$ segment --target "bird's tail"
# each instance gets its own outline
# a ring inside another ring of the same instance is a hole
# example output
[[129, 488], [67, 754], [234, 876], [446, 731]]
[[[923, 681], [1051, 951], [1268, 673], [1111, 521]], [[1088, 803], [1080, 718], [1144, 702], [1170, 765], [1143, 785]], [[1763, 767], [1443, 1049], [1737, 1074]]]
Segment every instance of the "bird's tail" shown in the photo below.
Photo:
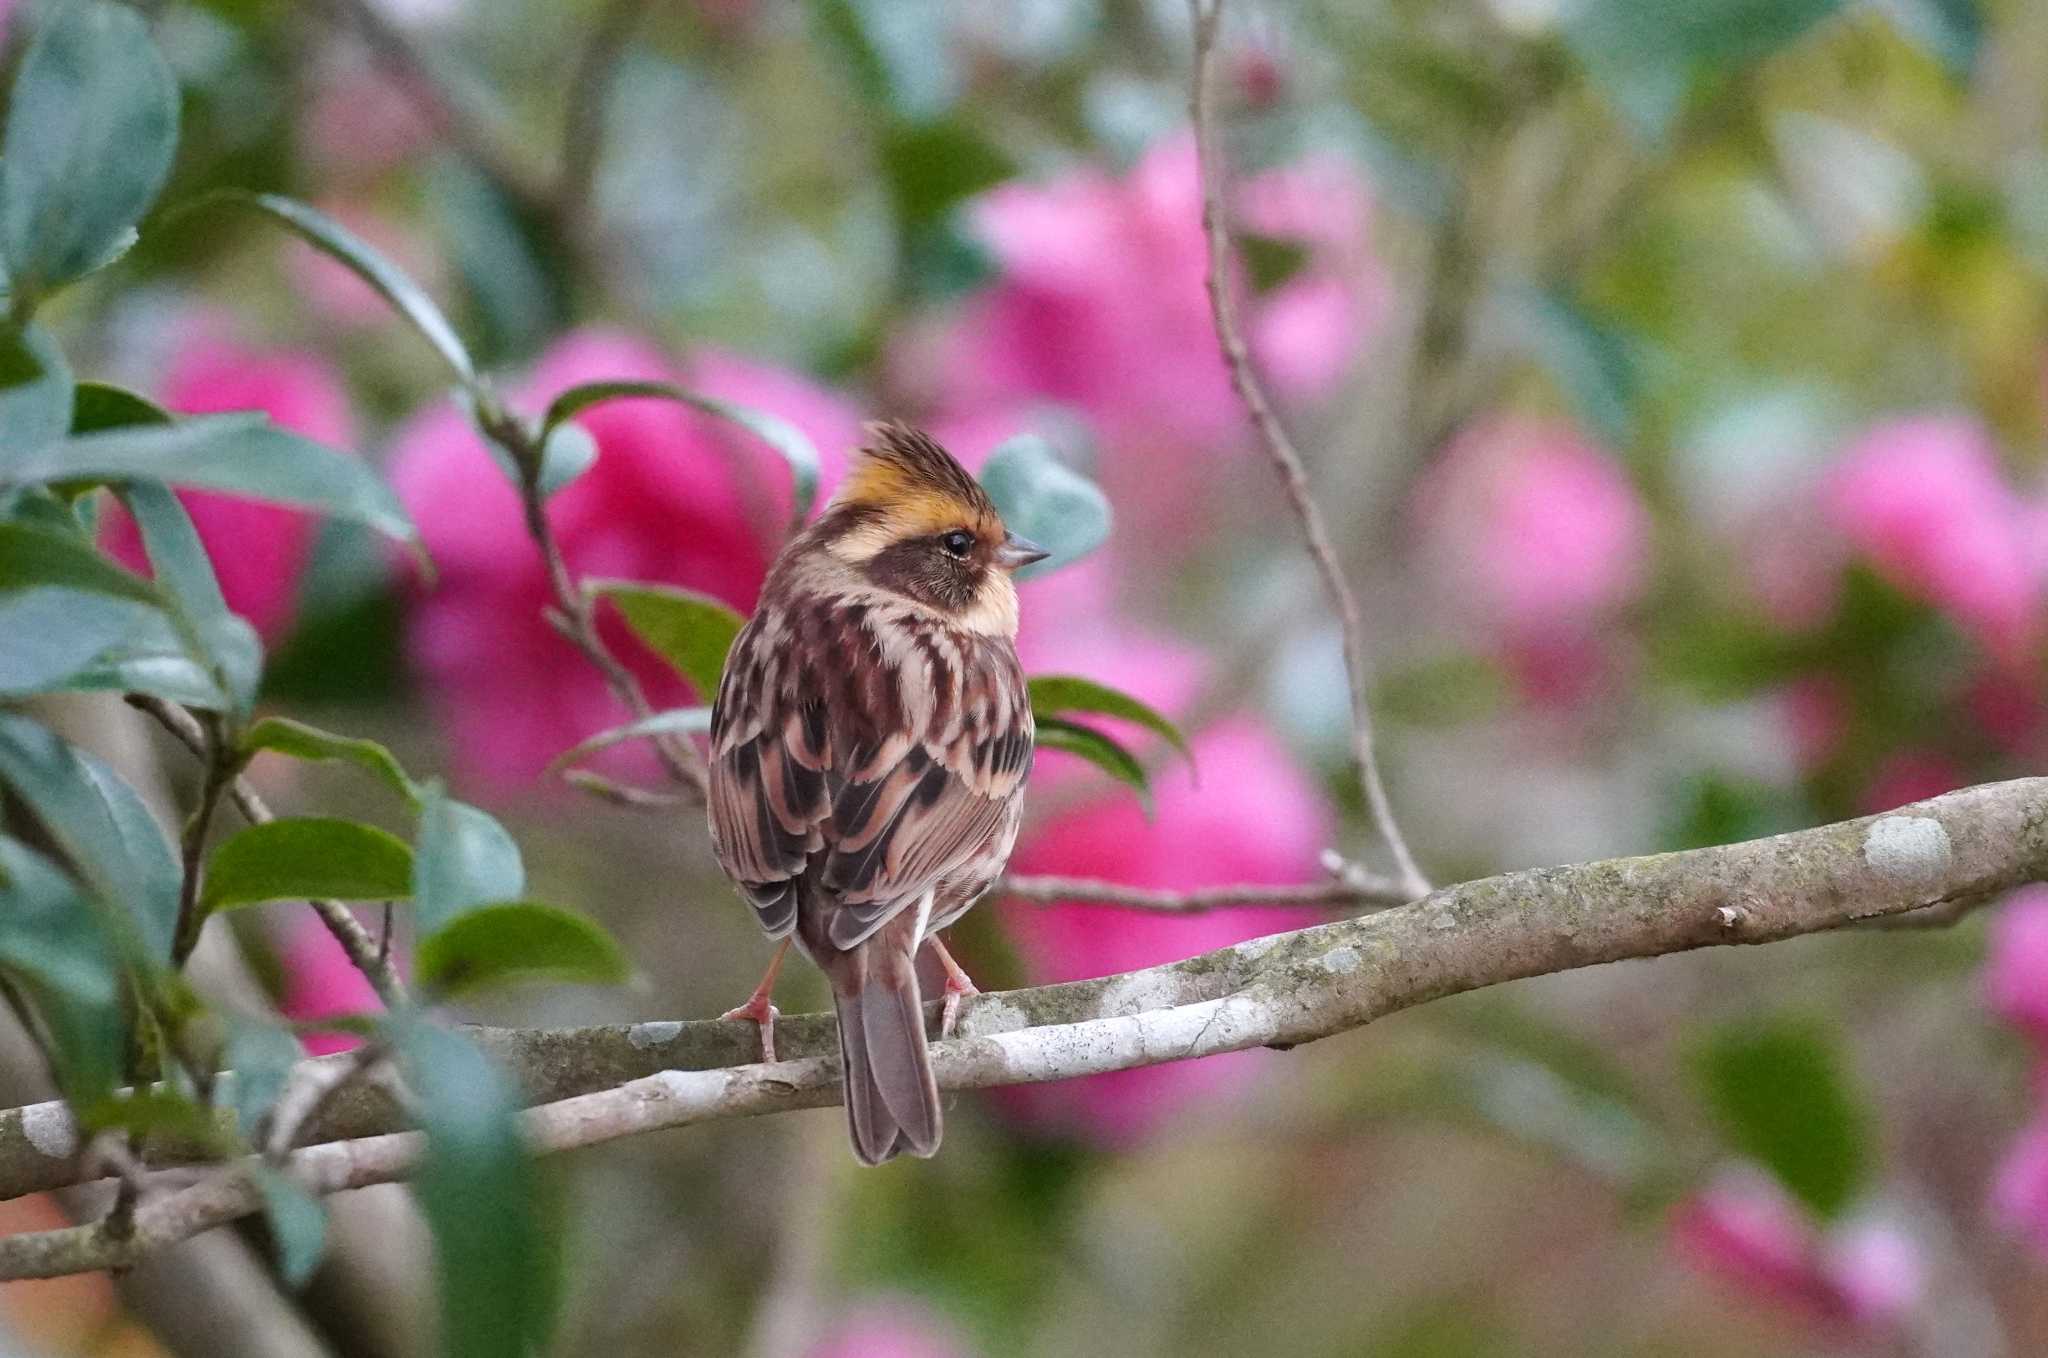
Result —
[[875, 1166], [905, 1151], [926, 1158], [937, 1151], [942, 1131], [938, 1093], [930, 1063], [914, 959], [918, 941], [914, 919], [905, 918], [887, 925], [857, 947], [833, 957], [826, 968], [837, 1012], [844, 1077], [844, 1096], [854, 1154], [864, 1163]]

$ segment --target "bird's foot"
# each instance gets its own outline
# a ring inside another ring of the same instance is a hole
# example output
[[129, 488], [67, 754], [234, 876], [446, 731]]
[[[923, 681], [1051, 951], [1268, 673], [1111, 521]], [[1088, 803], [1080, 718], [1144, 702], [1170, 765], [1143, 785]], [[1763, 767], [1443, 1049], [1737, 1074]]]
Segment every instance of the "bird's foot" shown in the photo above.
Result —
[[779, 1012], [770, 999], [782, 963], [791, 943], [785, 938], [774, 954], [762, 979], [745, 1003], [722, 1014], [721, 1020], [744, 1019], [756, 1024], [760, 1033], [761, 1061], [772, 1064], [777, 1059], [774, 1038], [774, 1029]]
[[950, 1037], [957, 1025], [958, 1014], [963, 998], [982, 993], [939, 940], [935, 937], [929, 941], [945, 973], [939, 1035], [942, 1040]]

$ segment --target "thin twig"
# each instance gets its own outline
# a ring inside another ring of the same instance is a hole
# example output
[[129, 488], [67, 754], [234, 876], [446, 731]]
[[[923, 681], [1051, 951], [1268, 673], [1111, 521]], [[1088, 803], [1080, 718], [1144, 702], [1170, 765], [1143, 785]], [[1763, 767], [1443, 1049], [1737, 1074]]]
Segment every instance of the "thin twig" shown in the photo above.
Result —
[[1391, 853], [1409, 896], [1419, 896], [1430, 890], [1397, 825], [1379, 769], [1368, 692], [1367, 652], [1360, 610], [1341, 569], [1301, 460], [1254, 371], [1239, 325], [1229, 272], [1230, 238], [1223, 205], [1222, 168], [1215, 144], [1212, 66], [1224, 0], [1188, 0], [1195, 31], [1191, 106], [1202, 191], [1202, 212], [1208, 255], [1206, 283], [1217, 340], [1233, 385], [1301, 523], [1310, 554], [1338, 616], [1349, 684], [1353, 751], [1366, 804]]
[[1285, 885], [1229, 884], [1182, 891], [1158, 890], [1086, 878], [1045, 875], [1011, 875], [1001, 880], [995, 894], [1041, 904], [1072, 902], [1112, 906], [1157, 913], [1192, 914], [1235, 907], [1391, 906], [1413, 899], [1400, 882], [1382, 877], [1349, 873], [1323, 881]]
[[[309, 898], [307, 903], [345, 951], [351, 963], [367, 978], [385, 1006], [395, 1009], [406, 1004], [406, 989], [390, 959], [348, 907], [335, 900]], [[150, 695], [130, 694], [126, 701], [154, 719], [198, 758], [208, 759], [206, 736], [197, 719], [180, 707]], [[264, 824], [276, 818], [246, 777], [235, 776], [228, 785], [229, 795], [249, 824]]]
[[366, 1043], [350, 1052], [347, 1060], [335, 1063], [307, 1063], [296, 1067], [269, 1115], [262, 1153], [273, 1164], [283, 1164], [302, 1133], [338, 1097], [354, 1083], [372, 1077], [388, 1059], [389, 1052], [379, 1043]]
[[[1766, 944], [2018, 886], [2048, 874], [2048, 777], [1964, 789], [1886, 814], [1736, 845], [1518, 872], [1444, 888], [1402, 907], [1248, 941], [1167, 966], [1059, 986], [970, 997], [962, 1007], [958, 1036], [934, 1044], [931, 1063], [942, 1089], [1054, 1081], [1261, 1047], [1292, 1048], [1438, 998], [1521, 978], [1726, 944]], [[523, 1115], [528, 1144], [543, 1154], [597, 1144], [653, 1130], [831, 1104], [839, 1094], [831, 1017], [805, 1014], [779, 1025], [792, 1060], [749, 1064], [745, 1023], [650, 1024], [560, 1032], [502, 1032], [500, 1038], [528, 1044], [514, 1075], [538, 1077], [569, 1062], [586, 1070], [607, 1060], [606, 1050], [656, 1068], [615, 1086], [542, 1104]], [[92, 1226], [0, 1238], [0, 1281], [106, 1268], [260, 1210], [261, 1194], [246, 1160], [191, 1188], [142, 1201], [125, 1241]], [[287, 1158], [285, 1172], [316, 1195], [404, 1178], [415, 1171], [426, 1145], [418, 1132], [384, 1132], [304, 1147]], [[683, 1069], [690, 1052], [715, 1045], [730, 1064]], [[44, 1125], [36, 1152], [47, 1161], [54, 1128]]]
[[206, 841], [215, 813], [233, 775], [232, 752], [227, 749], [220, 718], [209, 715], [204, 723], [194, 722], [200, 736], [197, 752], [206, 770], [197, 805], [188, 818], [181, 839], [181, 873], [179, 902], [173, 933], [171, 962], [174, 969], [182, 968], [198, 942], [204, 921], [198, 906], [200, 880]]

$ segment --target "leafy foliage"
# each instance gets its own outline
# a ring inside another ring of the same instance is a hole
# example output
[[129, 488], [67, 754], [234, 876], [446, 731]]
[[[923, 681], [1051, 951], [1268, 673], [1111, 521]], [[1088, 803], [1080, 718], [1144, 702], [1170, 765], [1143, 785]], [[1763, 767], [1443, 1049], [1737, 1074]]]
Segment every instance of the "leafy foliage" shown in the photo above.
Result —
[[694, 686], [699, 695], [708, 699], [716, 693], [728, 653], [745, 621], [734, 609], [706, 595], [679, 587], [613, 580], [587, 580], [585, 588], [594, 595], [610, 599], [637, 635]]
[[210, 858], [200, 902], [209, 911], [283, 900], [301, 900], [311, 897], [362, 900], [404, 899], [413, 892], [414, 855], [406, 843], [385, 831], [361, 823], [332, 818], [302, 817], [280, 819], [248, 827], [224, 842]]
[[1703, 1092], [1731, 1145], [1768, 1167], [1794, 1195], [1824, 1217], [1840, 1215], [1867, 1183], [1873, 1166], [1868, 1113], [1850, 1086], [1838, 1040], [1817, 1023], [1781, 1018], [1759, 1023], [1749, 1022], [1717, 1032], [1698, 1053], [1697, 1070]]

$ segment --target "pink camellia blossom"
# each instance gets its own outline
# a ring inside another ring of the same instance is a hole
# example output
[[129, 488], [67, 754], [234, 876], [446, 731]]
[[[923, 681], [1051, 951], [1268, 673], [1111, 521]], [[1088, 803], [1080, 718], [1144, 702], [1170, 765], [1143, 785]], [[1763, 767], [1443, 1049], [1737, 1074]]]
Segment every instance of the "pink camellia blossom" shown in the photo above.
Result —
[[2035, 884], [2015, 891], [1991, 917], [1984, 984], [1987, 1003], [2001, 1019], [2018, 1027], [2048, 1051], [2048, 885]]
[[823, 1337], [806, 1351], [806, 1358], [958, 1358], [968, 1351], [956, 1332], [925, 1307], [909, 1299], [893, 1298], [863, 1303], [828, 1326]]
[[2048, 1105], [2044, 1107], [2010, 1147], [1999, 1168], [1991, 1192], [1992, 1212], [2002, 1226], [2022, 1239], [2043, 1256], [2048, 1258]]
[[2030, 510], [2005, 480], [1990, 434], [1973, 418], [1962, 415], [1928, 415], [1893, 420], [1873, 428], [1845, 452], [1828, 476], [1824, 498], [1834, 527], [1892, 586], [1945, 612], [2004, 660], [2019, 661], [2032, 655], [2041, 630], [2042, 576], [2035, 566], [2035, 528]]
[[[1326, 805], [1270, 733], [1250, 719], [1239, 716], [1205, 731], [1193, 740], [1199, 782], [1182, 764], [1161, 768], [1154, 780], [1156, 815], [1148, 820], [1135, 796], [1064, 754], [1042, 751], [1033, 775], [1034, 794], [1061, 808], [1046, 823], [1028, 829], [1011, 864], [1017, 872], [1092, 876], [1140, 886], [1179, 889], [1229, 882], [1297, 882], [1312, 879], [1331, 830]], [[1004, 922], [1035, 983], [1057, 982], [1146, 967], [1312, 922], [1313, 912], [1249, 908], [1178, 917], [1075, 904], [1048, 907], [1012, 902], [1004, 907]], [[1003, 1091], [998, 1102], [1031, 1123], [1113, 1146], [1133, 1145], [1192, 1100], [1218, 1111], [1257, 1077], [1262, 1055], [1236, 1054]], [[1088, 661], [1058, 657], [1049, 643], [1034, 666], [1088, 675], [1144, 698], [1171, 715], [1191, 699], [1198, 669], [1188, 651], [1127, 635], [1122, 646]]]
[[[1051, 401], [1088, 414], [1105, 442], [1101, 478], [1115, 500], [1136, 510], [1175, 493], [1185, 497], [1203, 487], [1204, 459], [1248, 449], [1245, 420], [1218, 351], [1205, 291], [1206, 247], [1200, 221], [1201, 193], [1193, 140], [1185, 133], [1160, 141], [1124, 176], [1084, 167], [1040, 183], [1010, 182], [972, 204], [973, 229], [995, 258], [997, 279], [934, 323], [917, 329], [890, 356], [899, 384], [945, 415]], [[1370, 196], [1353, 168], [1330, 158], [1250, 176], [1236, 190], [1240, 218], [1250, 230], [1302, 251], [1301, 267], [1265, 292], [1246, 298], [1244, 326], [1256, 356], [1283, 396], [1310, 400], [1325, 395], [1354, 363], [1385, 308], [1385, 270], [1369, 247]]]
[[1924, 1262], [1916, 1243], [1893, 1224], [1863, 1219], [1826, 1231], [1771, 1176], [1744, 1166], [1726, 1171], [1675, 1209], [1669, 1224], [1671, 1247], [1687, 1264], [1749, 1296], [1774, 1303], [1818, 1323], [1875, 1331], [1895, 1326], [1917, 1304], [1924, 1285]]
[[1565, 705], [1584, 697], [1608, 666], [1602, 624], [1640, 595], [1648, 580], [1650, 522], [1647, 511], [1620, 464], [1566, 425], [1509, 414], [1489, 419], [1458, 434], [1429, 471], [1416, 492], [1424, 552], [1460, 610], [1488, 631], [1526, 696], [1536, 701]]
[[[286, 1019], [303, 1023], [378, 1012], [383, 1007], [373, 988], [322, 923], [304, 909], [292, 911], [276, 931], [282, 979], [279, 1010]], [[355, 1047], [360, 1039], [342, 1032], [316, 1032], [305, 1035], [301, 1040], [309, 1055], [320, 1056]]]
[[1878, 765], [1861, 797], [1860, 810], [1865, 814], [1877, 814], [1945, 793], [1965, 785], [1969, 780], [1955, 761], [1937, 751], [1910, 749], [1893, 753]]
[[[627, 718], [600, 674], [542, 620], [549, 586], [512, 486], [463, 415], [443, 404], [415, 418], [399, 438], [391, 475], [439, 569], [438, 583], [419, 594], [408, 624], [408, 649], [451, 733], [457, 765], [465, 776], [503, 791], [522, 786], [563, 748]], [[738, 427], [662, 400], [630, 399], [592, 406], [577, 417], [600, 449], [594, 466], [549, 499], [547, 514], [572, 575], [665, 582], [706, 592], [741, 610], [750, 610], [792, 504], [787, 469]], [[858, 415], [846, 401], [796, 376], [715, 351], [699, 351], [682, 372], [642, 340], [587, 330], [557, 342], [509, 402], [535, 414], [558, 392], [576, 383], [615, 378], [663, 380], [786, 418], [813, 439], [825, 464], [827, 490], [859, 436]], [[685, 689], [609, 616], [605, 634], [641, 677], [658, 706], [684, 702]]]
[[[178, 352], [157, 391], [163, 406], [186, 415], [257, 409], [283, 427], [337, 449], [348, 449], [354, 442], [354, 423], [343, 384], [323, 359], [304, 351], [252, 349], [222, 337], [201, 323]], [[317, 520], [304, 511], [213, 492], [180, 492], [215, 569], [228, 607], [248, 619], [267, 643], [286, 633], [295, 614], [298, 582], [310, 552]], [[104, 519], [102, 543], [116, 559], [142, 570], [146, 560], [134, 522], [113, 506]]]

